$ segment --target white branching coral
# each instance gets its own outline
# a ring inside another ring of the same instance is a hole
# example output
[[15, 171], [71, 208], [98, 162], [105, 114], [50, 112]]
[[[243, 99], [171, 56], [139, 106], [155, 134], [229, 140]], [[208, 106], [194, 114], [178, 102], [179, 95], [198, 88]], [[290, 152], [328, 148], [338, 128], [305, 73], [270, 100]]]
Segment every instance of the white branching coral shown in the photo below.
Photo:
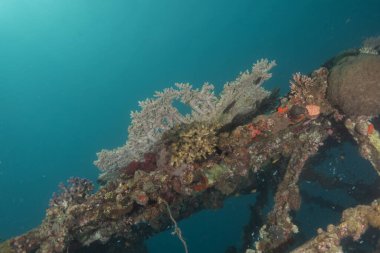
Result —
[[[103, 150], [97, 154], [99, 159], [93, 163], [101, 169], [107, 171], [124, 167], [134, 160], [140, 160], [144, 153], [151, 151], [155, 143], [162, 137], [163, 133], [177, 125], [195, 122], [202, 122], [217, 123], [221, 125], [229, 123], [236, 115], [255, 109], [258, 102], [269, 96], [270, 93], [261, 87], [262, 83], [271, 77], [270, 70], [276, 65], [274, 61], [268, 61], [266, 58], [258, 61], [253, 66], [251, 71], [242, 72], [235, 81], [225, 84], [224, 89], [219, 97], [215, 96], [213, 84], [205, 83], [200, 89], [196, 89], [187, 83], [177, 83], [174, 88], [169, 88], [165, 89], [161, 92], [156, 92], [153, 99], [147, 99], [138, 103], [142, 110], [131, 113], [132, 122], [128, 129], [128, 140], [125, 146], [112, 150]], [[190, 114], [183, 115], [173, 104], [176, 100], [192, 108]]]
[[[147, 99], [139, 103], [141, 111], [131, 112], [132, 123], [128, 129], [129, 137], [127, 144], [129, 150], [131, 150], [132, 159], [139, 159], [144, 153], [148, 152], [155, 142], [160, 139], [163, 133], [176, 125], [208, 120], [211, 114], [215, 111], [216, 103], [217, 99], [213, 93], [214, 86], [207, 83], [204, 84], [201, 89], [193, 89], [192, 86], [186, 83], [179, 83], [175, 84], [178, 89], [168, 88], [161, 92], [156, 92], [155, 99]], [[192, 110], [190, 115], [182, 115], [172, 103], [177, 100], [189, 106]]]
[[256, 102], [260, 101], [268, 96], [269, 92], [260, 86], [273, 75], [269, 71], [276, 65], [275, 61], [269, 61], [266, 59], [261, 59], [254, 64], [251, 71], [242, 72], [233, 82], [229, 82], [225, 84], [217, 105], [216, 115], [220, 124], [225, 124], [234, 118], [237, 114], [244, 113], [255, 108]]

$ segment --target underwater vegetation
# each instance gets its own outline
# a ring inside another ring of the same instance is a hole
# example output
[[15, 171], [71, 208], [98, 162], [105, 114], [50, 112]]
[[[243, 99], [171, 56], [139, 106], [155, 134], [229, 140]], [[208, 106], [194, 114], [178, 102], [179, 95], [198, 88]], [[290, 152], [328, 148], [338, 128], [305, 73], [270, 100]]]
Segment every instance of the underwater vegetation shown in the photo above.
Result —
[[[133, 252], [134, 248], [146, 237], [164, 230], [170, 225], [174, 224], [174, 234], [178, 236], [184, 247], [184, 252], [188, 252], [187, 245], [176, 222], [202, 209], [220, 207], [226, 197], [256, 189], [255, 175], [279, 163], [285, 164], [280, 181], [276, 188], [273, 207], [260, 229], [258, 238], [244, 249], [246, 253], [275, 252], [285, 248], [300, 230], [291, 215], [301, 207], [301, 197], [298, 182], [308, 160], [317, 154], [322, 146], [330, 139], [340, 141], [344, 138], [352, 138], [356, 143], [362, 156], [370, 162], [378, 174], [380, 173], [380, 133], [373, 120], [379, 115], [380, 66], [379, 45], [372, 39], [364, 44], [362, 49], [348, 51], [334, 58], [307, 76], [296, 72], [290, 82], [291, 92], [280, 99], [275, 91], [269, 92], [262, 88], [262, 84], [271, 77], [270, 71], [275, 65], [274, 61], [261, 60], [254, 64], [251, 70], [241, 73], [235, 81], [227, 83], [219, 96], [215, 95], [212, 84], [205, 83], [199, 90], [187, 84], [176, 84], [176, 88], [169, 88], [155, 94], [154, 98], [140, 102], [141, 111], [131, 113], [132, 123], [128, 130], [129, 136], [125, 146], [112, 150], [101, 150], [95, 163], [102, 171], [99, 180], [102, 185], [95, 193], [93, 184], [85, 179], [71, 178], [51, 200], [44, 219], [39, 226], [25, 234], [11, 239], [0, 244], [0, 252], [30, 253], [78, 252], [95, 244], [107, 244], [116, 239], [122, 239], [129, 251]], [[370, 204], [360, 205], [344, 210], [339, 224], [327, 226], [326, 230], [319, 228], [315, 237], [296, 248], [291, 252], [342, 252], [343, 239], [359, 240], [370, 227], [380, 230], [380, 199], [374, 199]], [[173, 104], [175, 100], [191, 107], [191, 114], [183, 115]]]

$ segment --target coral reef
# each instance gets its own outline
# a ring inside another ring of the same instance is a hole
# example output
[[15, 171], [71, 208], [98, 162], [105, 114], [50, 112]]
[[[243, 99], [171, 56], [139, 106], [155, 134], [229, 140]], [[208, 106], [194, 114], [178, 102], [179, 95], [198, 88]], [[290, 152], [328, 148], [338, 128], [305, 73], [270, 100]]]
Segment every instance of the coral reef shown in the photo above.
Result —
[[[276, 65], [274, 61], [270, 61], [263, 59], [253, 65], [252, 70], [240, 73], [236, 80], [225, 85], [220, 97], [215, 96], [213, 92], [214, 86], [210, 84], [206, 83], [199, 89], [194, 89], [190, 84], [178, 83], [175, 85], [177, 89], [173, 88], [169, 88], [155, 94], [155, 98], [139, 102], [142, 111], [131, 113], [132, 122], [128, 129], [128, 140], [125, 146], [112, 150], [103, 150], [97, 154], [99, 159], [93, 163], [104, 171], [110, 171], [124, 167], [134, 160], [140, 160], [144, 153], [152, 151], [156, 143], [162, 136], [164, 132], [184, 123], [188, 124], [192, 122], [211, 122], [223, 125], [228, 123], [239, 114], [243, 114], [256, 109], [262, 100], [268, 97], [270, 93], [261, 87], [262, 83], [271, 77], [270, 70]], [[173, 104], [175, 100], [191, 107], [191, 114], [183, 116]]]
[[[280, 163], [279, 169], [281, 176], [274, 197], [274, 206], [260, 226], [260, 235], [255, 242], [247, 246], [246, 252], [278, 252], [287, 246], [299, 229], [290, 213], [299, 210], [301, 199], [298, 181], [306, 163], [329, 138], [341, 139], [343, 130], [357, 142], [361, 155], [371, 163], [376, 171], [380, 173], [380, 136], [373, 117], [380, 112], [372, 110], [370, 116], [361, 113], [370, 105], [357, 105], [348, 110], [330, 103], [342, 95], [341, 90], [330, 86], [330, 80], [343, 80], [353, 74], [340, 71], [329, 74], [329, 70], [324, 67], [317, 69], [309, 76], [298, 73], [293, 76], [290, 94], [282, 98], [278, 106], [276, 99], [260, 87], [261, 83], [270, 77], [269, 71], [274, 65], [273, 61], [261, 60], [256, 63], [251, 72], [243, 72], [236, 81], [227, 84], [219, 97], [214, 96], [212, 85], [206, 84], [200, 89], [193, 89], [189, 84], [178, 84], [176, 89], [168, 89], [156, 94], [156, 98], [140, 103], [142, 111], [132, 114], [133, 121], [129, 131], [130, 135], [126, 146], [110, 151], [102, 151], [96, 164], [105, 170], [114, 172], [115, 177], [109, 177], [97, 192], [93, 193], [93, 186], [89, 181], [76, 178], [70, 179], [67, 186], [62, 185], [60, 193], [53, 196], [45, 218], [39, 226], [27, 233], [0, 244], [0, 248], [11, 253], [42, 253], [79, 252], [81, 248], [99, 243], [106, 244], [120, 238], [128, 247], [141, 243], [142, 239], [166, 229], [174, 223], [174, 232], [180, 239], [187, 253], [187, 245], [176, 222], [204, 208], [220, 208], [225, 197], [257, 190], [257, 175]], [[343, 212], [341, 223], [337, 225], [329, 225], [326, 232], [320, 229], [316, 237], [293, 252], [341, 252], [342, 239], [350, 237], [357, 241], [370, 226], [379, 229], [380, 212], [379, 201], [375, 200], [371, 205], [360, 205]], [[172, 103], [176, 99], [190, 106], [192, 110], [190, 115], [181, 115]], [[359, 68], [361, 78], [377, 77], [376, 68], [365, 69]], [[356, 59], [375, 56], [359, 55]], [[325, 97], [329, 88], [329, 100]]]

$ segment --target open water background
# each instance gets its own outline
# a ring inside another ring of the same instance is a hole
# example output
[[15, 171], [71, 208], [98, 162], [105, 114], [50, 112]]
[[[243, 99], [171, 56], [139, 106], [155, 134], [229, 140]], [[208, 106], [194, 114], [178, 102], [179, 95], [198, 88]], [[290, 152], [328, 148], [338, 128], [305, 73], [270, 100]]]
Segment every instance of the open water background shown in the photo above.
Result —
[[[171, 0], [108, 0], [0, 0], [0, 238], [4, 239], [25, 232], [38, 224], [42, 219], [49, 200], [59, 183], [73, 176], [85, 177], [95, 180], [99, 171], [91, 164], [96, 158], [95, 153], [104, 148], [114, 148], [123, 144], [126, 139], [130, 111], [138, 109], [137, 102], [151, 96], [153, 92], [170, 86], [177, 82], [189, 82], [197, 87], [206, 81], [213, 83], [219, 91], [224, 83], [234, 79], [240, 71], [250, 68], [252, 63], [261, 58], [275, 59], [279, 65], [273, 71], [274, 77], [264, 86], [268, 88], [280, 87], [284, 95], [288, 90], [288, 81], [294, 72], [308, 73], [328, 59], [343, 50], [359, 46], [366, 37], [380, 35], [380, 0], [292, 0], [288, 1], [272, 0], [191, 0], [187, 1]], [[218, 211], [205, 211], [180, 223], [189, 242], [191, 252], [221, 252], [229, 245], [238, 245], [242, 226], [248, 221], [249, 205], [254, 199], [253, 195], [227, 200], [225, 209]], [[150, 252], [179, 252], [182, 246], [166, 232], [147, 241]]]

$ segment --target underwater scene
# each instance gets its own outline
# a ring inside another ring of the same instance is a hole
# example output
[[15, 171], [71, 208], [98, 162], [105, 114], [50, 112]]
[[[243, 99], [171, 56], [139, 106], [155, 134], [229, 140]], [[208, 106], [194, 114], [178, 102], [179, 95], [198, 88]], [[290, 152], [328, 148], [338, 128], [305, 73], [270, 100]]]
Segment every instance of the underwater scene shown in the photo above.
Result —
[[380, 0], [375, 0], [217, 0], [109, 0], [0, 0], [0, 253], [267, 253], [380, 252]]

